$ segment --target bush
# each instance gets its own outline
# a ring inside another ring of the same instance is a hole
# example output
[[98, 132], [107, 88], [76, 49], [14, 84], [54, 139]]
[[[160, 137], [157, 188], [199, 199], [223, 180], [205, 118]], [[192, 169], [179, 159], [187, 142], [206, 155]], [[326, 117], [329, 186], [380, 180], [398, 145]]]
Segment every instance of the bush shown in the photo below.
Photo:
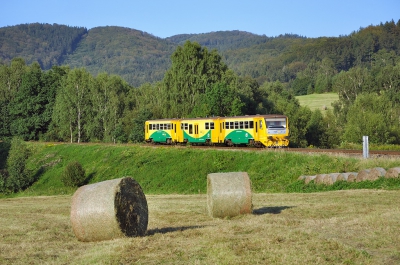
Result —
[[76, 161], [73, 161], [68, 164], [64, 170], [61, 179], [64, 185], [70, 187], [76, 187], [80, 186], [84, 184], [86, 180], [85, 174], [85, 170], [84, 169], [80, 163]]
[[7, 170], [9, 175], [7, 179], [5, 184], [6, 188], [12, 192], [17, 192], [26, 188], [30, 186], [34, 182], [34, 178], [26, 168], [26, 164], [30, 154], [29, 150], [26, 143], [20, 138], [14, 137], [11, 142], [11, 146], [7, 160]]
[[0, 193], [2, 193], [6, 191], [6, 184], [8, 177], [8, 171], [5, 169], [0, 169]]

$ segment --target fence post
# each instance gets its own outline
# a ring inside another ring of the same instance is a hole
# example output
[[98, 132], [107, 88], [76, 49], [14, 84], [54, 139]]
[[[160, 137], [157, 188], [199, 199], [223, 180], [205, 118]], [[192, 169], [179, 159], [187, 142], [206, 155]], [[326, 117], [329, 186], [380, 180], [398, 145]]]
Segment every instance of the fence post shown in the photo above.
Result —
[[369, 158], [369, 151], [368, 136], [363, 136], [363, 158]]

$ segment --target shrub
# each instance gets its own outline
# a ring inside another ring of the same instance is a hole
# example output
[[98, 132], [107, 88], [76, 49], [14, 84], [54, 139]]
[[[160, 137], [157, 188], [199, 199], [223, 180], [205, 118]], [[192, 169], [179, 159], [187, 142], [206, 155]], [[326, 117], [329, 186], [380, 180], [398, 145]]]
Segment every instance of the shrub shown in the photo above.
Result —
[[8, 171], [5, 169], [0, 169], [0, 193], [2, 193], [6, 191], [6, 184], [8, 177]]
[[85, 171], [81, 164], [77, 161], [73, 161], [68, 164], [64, 170], [62, 174], [61, 179], [64, 185], [70, 187], [76, 187], [80, 186], [84, 184], [86, 179], [85, 175]]
[[9, 175], [7, 179], [5, 184], [7, 189], [13, 192], [17, 192], [26, 188], [30, 186], [34, 182], [34, 178], [26, 168], [26, 163], [29, 157], [30, 153], [26, 143], [20, 138], [14, 137], [11, 142], [11, 146], [7, 160], [7, 170]]

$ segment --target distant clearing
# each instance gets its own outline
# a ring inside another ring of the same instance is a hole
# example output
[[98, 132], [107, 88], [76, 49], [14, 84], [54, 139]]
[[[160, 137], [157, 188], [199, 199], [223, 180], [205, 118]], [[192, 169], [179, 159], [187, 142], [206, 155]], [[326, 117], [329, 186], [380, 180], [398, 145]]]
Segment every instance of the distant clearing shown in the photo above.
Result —
[[299, 96], [295, 97], [299, 100], [301, 106], [307, 106], [312, 110], [320, 109], [323, 113], [325, 111], [325, 107], [327, 109], [333, 110], [333, 108], [331, 104], [339, 99], [338, 94], [334, 93], [328, 93], [324, 94], [313, 94], [309, 95]]

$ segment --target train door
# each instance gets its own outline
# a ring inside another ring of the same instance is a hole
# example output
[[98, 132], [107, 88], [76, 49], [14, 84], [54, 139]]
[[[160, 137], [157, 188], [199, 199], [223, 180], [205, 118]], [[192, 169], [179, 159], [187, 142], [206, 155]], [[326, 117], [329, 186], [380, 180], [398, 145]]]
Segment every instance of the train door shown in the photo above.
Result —
[[225, 134], [225, 121], [223, 120], [218, 120], [219, 126], [218, 135], [219, 135], [218, 137], [219, 143], [223, 143], [224, 142]]
[[254, 127], [255, 134], [254, 137], [255, 141], [259, 141], [259, 127], [258, 129], [259, 125], [259, 121], [257, 120], [255, 120]]
[[199, 138], [199, 125], [200, 124], [196, 123], [194, 125], [194, 139], [195, 137], [197, 141]]

